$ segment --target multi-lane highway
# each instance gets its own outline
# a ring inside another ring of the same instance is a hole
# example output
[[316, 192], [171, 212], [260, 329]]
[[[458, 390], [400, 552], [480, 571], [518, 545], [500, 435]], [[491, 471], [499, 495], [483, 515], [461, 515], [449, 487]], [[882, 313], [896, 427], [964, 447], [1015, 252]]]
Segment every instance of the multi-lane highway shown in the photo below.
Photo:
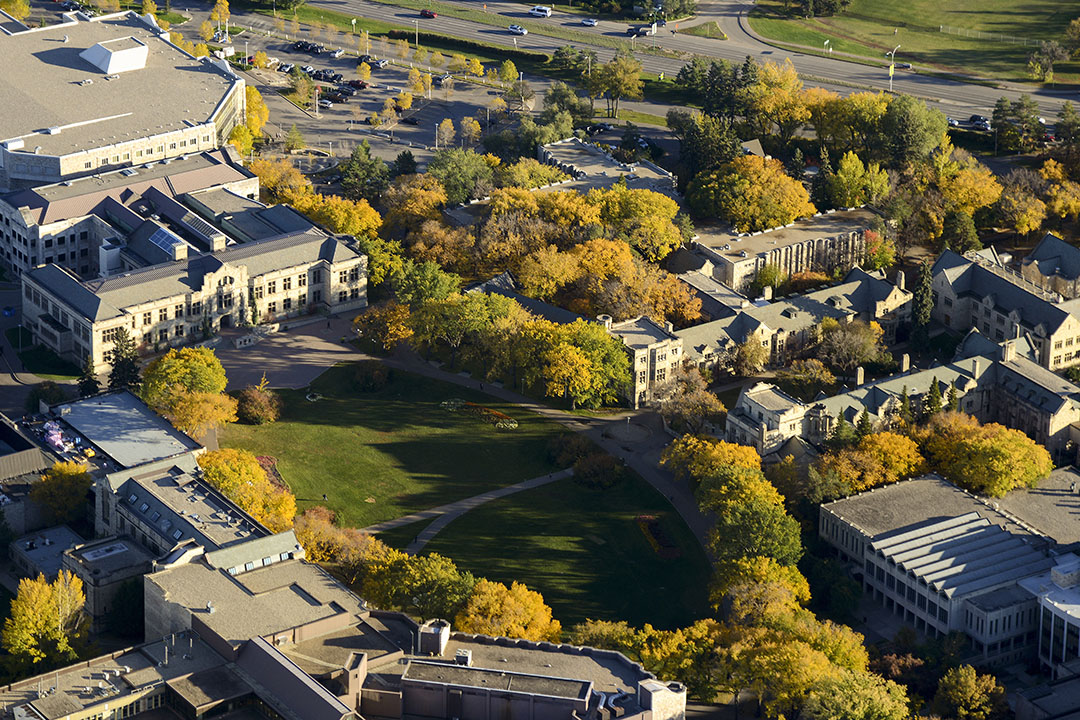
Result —
[[[740, 62], [747, 54], [764, 61], [781, 61], [790, 57], [801, 74], [809, 78], [808, 82], [846, 93], [869, 88], [885, 90], [889, 85], [887, 69], [781, 50], [761, 42], [750, 32], [744, 14], [751, 6], [738, 0], [725, 0], [704, 5], [702, 15], [719, 23], [730, 39], [724, 41], [674, 33], [671, 23], [656, 36], [641, 38], [637, 42], [659, 45], [668, 49]], [[441, 15], [434, 19], [421, 19], [417, 11], [365, 0], [316, 0], [310, 4], [350, 14], [410, 26], [432, 31], [509, 47], [517, 47], [548, 52], [567, 44], [595, 50], [602, 61], [609, 60], [615, 51], [608, 47], [564, 40], [535, 32], [523, 37], [510, 36], [506, 26], [528, 16], [526, 3], [486, 1], [487, 11], [502, 21], [498, 27]], [[1022, 93], [1016, 88], [998, 88], [949, 80], [908, 70], [897, 70], [893, 83], [894, 91], [923, 98], [950, 116], [965, 117], [973, 113], [989, 114], [996, 100], [1003, 95], [1015, 99]], [[581, 16], [556, 11], [550, 18], [528, 18], [531, 22], [571, 28], [585, 35], [605, 36], [625, 40], [626, 22], [602, 21], [594, 29], [580, 25]], [[638, 51], [636, 55], [646, 70], [674, 75], [686, 61]], [[1032, 92], [1043, 115], [1053, 118], [1065, 99], [1078, 101], [1078, 93]], [[476, 11], [485, 7], [483, 0], [450, 0], [456, 4]]]

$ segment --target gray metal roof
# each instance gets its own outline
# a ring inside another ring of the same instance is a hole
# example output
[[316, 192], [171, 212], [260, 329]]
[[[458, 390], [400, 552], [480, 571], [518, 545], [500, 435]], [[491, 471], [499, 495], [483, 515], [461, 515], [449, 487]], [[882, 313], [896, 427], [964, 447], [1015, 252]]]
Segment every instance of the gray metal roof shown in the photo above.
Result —
[[1049, 232], [1022, 261], [1025, 266], [1031, 263], [1035, 263], [1040, 273], [1045, 276], [1058, 275], [1067, 279], [1073, 280], [1080, 276], [1080, 249]]
[[65, 303], [69, 309], [94, 322], [120, 316], [121, 311], [84, 286], [75, 275], [65, 268], [52, 264], [35, 267], [28, 272], [29, 279]]
[[261, 559], [268, 557], [277, 557], [283, 554], [293, 554], [301, 552], [301, 547], [292, 529], [281, 533], [254, 538], [247, 541], [209, 552], [205, 554], [206, 561], [211, 567], [228, 570], [234, 568], [243, 568], [245, 564], [251, 562], [261, 565]]

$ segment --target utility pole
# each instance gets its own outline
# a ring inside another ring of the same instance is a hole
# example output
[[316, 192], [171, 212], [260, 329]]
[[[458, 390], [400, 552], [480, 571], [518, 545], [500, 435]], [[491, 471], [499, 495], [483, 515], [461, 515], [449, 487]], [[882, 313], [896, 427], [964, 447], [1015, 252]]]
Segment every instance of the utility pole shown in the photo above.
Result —
[[892, 92], [893, 90], [893, 77], [895, 70], [895, 52], [899, 49], [900, 45], [898, 45], [889, 53], [890, 57], [889, 78], [889, 91]]
[[418, 20], [414, 18], [415, 34], [415, 46], [418, 50], [419, 47], [418, 34]]

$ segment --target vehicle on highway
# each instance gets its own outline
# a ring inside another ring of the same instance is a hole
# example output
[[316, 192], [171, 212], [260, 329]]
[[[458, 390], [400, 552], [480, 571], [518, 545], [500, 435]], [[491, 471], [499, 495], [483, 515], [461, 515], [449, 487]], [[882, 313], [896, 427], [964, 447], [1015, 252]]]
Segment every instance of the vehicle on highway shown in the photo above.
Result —
[[318, 106], [323, 109], [331, 109], [333, 106], [333, 102], [327, 99], [319, 99]]
[[373, 62], [374, 67], [381, 69], [384, 68], [390, 64], [390, 61], [387, 59], [378, 59]]
[[632, 26], [626, 29], [626, 35], [640, 37], [655, 34], [655, 31], [648, 26]]
[[437, 17], [437, 13], [429, 9], [422, 9], [420, 12], [420, 16], [423, 18], [433, 19]]
[[552, 8], [547, 6], [537, 5], [529, 10], [529, 15], [535, 17], [550, 17], [552, 13]]
[[991, 122], [984, 120], [980, 122], [974, 124], [975, 129], [980, 130], [986, 132], [990, 132], [992, 129]]
[[515, 24], [508, 25], [508, 30], [511, 34], [516, 35], [524, 36], [528, 34], [528, 30], [519, 25]]
[[342, 49], [340, 48], [331, 53], [331, 57], [335, 58], [339, 58], [342, 57], [345, 53], [346, 52]]
[[900, 69], [905, 69], [909, 70], [913, 68], [911, 63], [903, 62], [905, 63], [899, 63], [895, 66]]
[[596, 27], [598, 24], [598, 20], [593, 18], [584, 18], [581, 22], [582, 25], [589, 27]]
[[418, 126], [420, 123], [420, 118], [415, 115], [411, 115], [413, 116], [405, 117], [400, 121], [409, 125]]

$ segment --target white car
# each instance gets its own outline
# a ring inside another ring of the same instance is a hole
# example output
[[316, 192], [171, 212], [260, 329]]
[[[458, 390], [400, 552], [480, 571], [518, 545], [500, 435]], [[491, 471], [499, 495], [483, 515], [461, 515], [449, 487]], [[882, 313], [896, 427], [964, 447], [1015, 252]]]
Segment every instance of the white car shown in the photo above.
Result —
[[581, 20], [581, 25], [589, 27], [596, 27], [598, 24], [598, 20], [593, 18], [586, 18]]
[[537, 5], [529, 10], [529, 15], [536, 17], [550, 17], [552, 14], [552, 7]]
[[524, 36], [528, 34], [528, 30], [521, 26], [516, 24], [513, 24], [508, 27], [509, 32], [514, 35]]
[[331, 52], [331, 57], [335, 58], [339, 58], [343, 56], [345, 52], [344, 50], [339, 48], [332, 53]]

